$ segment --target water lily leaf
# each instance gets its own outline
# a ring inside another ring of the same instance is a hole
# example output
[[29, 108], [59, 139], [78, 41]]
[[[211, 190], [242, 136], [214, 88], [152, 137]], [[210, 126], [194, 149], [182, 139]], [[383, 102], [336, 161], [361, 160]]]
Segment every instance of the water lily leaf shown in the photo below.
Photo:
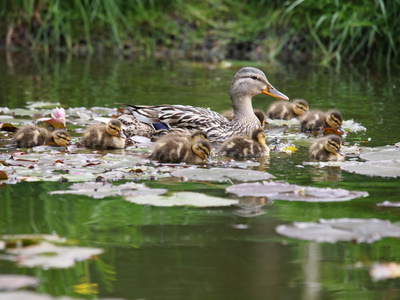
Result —
[[319, 220], [319, 223], [307, 222], [296, 222], [292, 225], [281, 225], [276, 228], [277, 233], [288, 237], [293, 238], [318, 242], [323, 242], [334, 243], [340, 241], [350, 241], [371, 243], [386, 237], [400, 237], [400, 227], [392, 224], [391, 221], [375, 219], [357, 219], [343, 218], [341, 219], [333, 219], [327, 220], [323, 219]]
[[339, 135], [343, 135], [343, 132], [340, 131], [330, 127], [327, 127], [323, 129], [324, 136], [325, 135], [334, 134]]
[[[102, 254], [103, 250], [98, 248], [56, 245], [52, 243], [63, 244], [67, 243], [66, 239], [58, 237], [57, 235], [42, 235], [4, 235], [0, 237], [6, 244], [5, 249], [7, 253], [12, 255], [15, 262], [24, 267], [35, 267], [39, 266], [45, 268], [68, 268], [73, 266], [78, 261], [86, 260], [96, 255]], [[4, 257], [0, 255], [0, 259], [4, 259]]]
[[4, 171], [0, 171], [0, 180], [8, 180], [8, 176], [6, 172]]
[[388, 177], [400, 177], [400, 162], [376, 161], [368, 161], [366, 162], [346, 162], [341, 165], [341, 169], [349, 172], [358, 174], [371, 176]]
[[296, 126], [300, 124], [300, 122], [299, 120], [295, 118], [288, 120], [284, 120], [274, 119], [266, 118], [266, 123], [271, 125], [282, 126], [284, 125], [289, 126]]
[[246, 183], [234, 185], [226, 188], [226, 192], [235, 194], [240, 197], [249, 196], [262, 197], [266, 197], [271, 200], [303, 201], [312, 202], [325, 202], [348, 201], [360, 197], [364, 197], [368, 195], [368, 192], [354, 191], [350, 191], [343, 189], [321, 188], [299, 186], [297, 185], [287, 183], [275, 182], [269, 181], [271, 182], [253, 183]]
[[229, 206], [233, 205], [238, 204], [238, 200], [233, 200], [217, 197], [209, 196], [201, 193], [189, 192], [179, 192], [174, 194], [171, 196], [146, 196], [130, 197], [132, 196], [125, 197], [125, 200], [138, 204], [168, 207], [175, 206], [184, 206], [207, 207], [212, 207]]
[[201, 169], [198, 168], [194, 169], [185, 169], [172, 172], [171, 175], [175, 177], [182, 177], [186, 178], [190, 180], [205, 181], [218, 182], [230, 182], [231, 180], [236, 181], [250, 181], [267, 180], [275, 177], [274, 176], [266, 172], [257, 171], [253, 170], [235, 169], [231, 168], [223, 168]]
[[372, 278], [373, 281], [377, 281], [396, 278], [400, 277], [400, 264], [395, 262], [383, 263], [376, 263], [378, 262], [374, 263], [370, 270], [370, 274]]
[[55, 102], [37, 101], [28, 101], [27, 104], [29, 104], [25, 107], [33, 109], [36, 108], [54, 108], [61, 105], [59, 104], [61, 103]]
[[[16, 290], [27, 287], [34, 287], [38, 285], [40, 280], [36, 278], [31, 276], [23, 275], [12, 275], [0, 274], [0, 290], [10, 290], [8, 291]], [[1, 299], [1, 295], [0, 293], [0, 297]]]
[[76, 183], [71, 185], [69, 190], [53, 191], [49, 192], [50, 195], [61, 194], [66, 194], [85, 195], [97, 199], [101, 199], [107, 197], [120, 195], [123, 196], [128, 196], [132, 197], [145, 195], [149, 195], [153, 196], [167, 193], [169, 191], [165, 189], [151, 189], [147, 187], [143, 184], [135, 183], [131, 182], [120, 185], [114, 185], [110, 183], [106, 182], [87, 182], [83, 183]]
[[61, 120], [57, 118], [41, 118], [36, 120], [36, 121], [41, 122], [43, 122], [57, 129], [64, 129], [66, 128], [64, 122]]
[[366, 131], [366, 127], [362, 126], [361, 123], [357, 123], [352, 118], [351, 120], [347, 120], [343, 121], [342, 127], [346, 130], [344, 131], [351, 132]]
[[0, 129], [2, 131], [14, 132], [17, 131], [18, 127], [10, 123], [3, 123]]
[[370, 161], [389, 161], [400, 160], [400, 150], [395, 148], [391, 149], [390, 149], [378, 151], [363, 153], [360, 155], [360, 158]]
[[385, 207], [400, 207], [400, 202], [395, 202], [385, 201], [383, 202], [375, 204], [378, 206]]

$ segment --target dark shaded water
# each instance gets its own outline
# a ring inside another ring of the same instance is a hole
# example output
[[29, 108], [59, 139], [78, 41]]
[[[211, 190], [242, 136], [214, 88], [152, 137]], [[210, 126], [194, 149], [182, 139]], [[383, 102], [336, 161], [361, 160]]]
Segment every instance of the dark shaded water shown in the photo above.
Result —
[[[0, 260], [0, 274], [29, 274], [42, 279], [36, 291], [54, 295], [93, 298], [93, 294], [81, 295], [74, 292], [73, 286], [83, 282], [99, 284], [98, 297], [119, 297], [127, 299], [306, 299], [400, 299], [398, 278], [374, 283], [369, 274], [370, 265], [376, 261], [400, 261], [400, 243], [398, 239], [388, 238], [372, 244], [356, 244], [344, 242], [333, 244], [306, 242], [284, 238], [274, 231], [277, 225], [299, 221], [316, 221], [321, 218], [376, 218], [399, 222], [400, 209], [377, 208], [376, 203], [384, 201], [399, 201], [400, 179], [369, 177], [347, 173], [335, 167], [317, 168], [313, 166], [298, 167], [308, 160], [307, 149], [303, 147], [292, 155], [273, 153], [269, 162], [262, 170], [266, 170], [282, 180], [297, 184], [368, 191], [369, 197], [338, 203], [313, 203], [276, 201], [261, 207], [265, 214], [250, 218], [237, 215], [237, 207], [217, 208], [148, 207], [127, 202], [118, 197], [113, 197], [97, 200], [84, 196], [68, 195], [50, 196], [47, 192], [65, 188], [65, 184], [45, 182], [23, 183], [4, 186], [0, 191], [0, 234], [38, 233], [55, 233], [84, 245], [103, 248], [105, 252], [98, 260], [81, 262], [71, 269], [51, 270], [17, 268], [14, 263]], [[229, 83], [239, 66], [225, 69], [183, 62], [121, 60], [112, 58], [32, 60], [12, 58], [6, 60], [4, 54], [0, 59], [0, 107], [24, 107], [28, 101], [40, 101], [59, 102], [66, 107], [119, 106], [115, 103], [158, 104], [186, 104], [208, 107], [219, 112], [230, 108]], [[307, 66], [284, 66], [276, 64], [263, 64], [256, 66], [264, 71], [273, 85], [291, 98], [303, 98], [309, 101], [311, 107], [326, 110], [334, 107], [340, 110], [346, 120], [353, 119], [366, 127], [368, 131], [349, 134], [346, 139], [349, 144], [360, 143], [363, 148], [398, 143], [400, 121], [398, 105], [400, 78], [398, 74], [373, 71], [362, 68], [344, 68], [337, 70]], [[151, 187], [165, 187], [172, 191], [189, 190], [227, 198], [223, 185], [171, 181], [161, 180], [146, 183]], [[274, 99], [264, 96], [257, 96], [253, 101], [254, 107], [265, 110]]]

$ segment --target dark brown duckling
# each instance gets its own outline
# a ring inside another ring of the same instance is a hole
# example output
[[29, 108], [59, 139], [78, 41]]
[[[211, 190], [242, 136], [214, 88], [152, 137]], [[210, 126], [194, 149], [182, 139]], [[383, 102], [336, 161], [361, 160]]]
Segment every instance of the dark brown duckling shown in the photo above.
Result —
[[302, 115], [309, 111], [309, 106], [307, 101], [303, 99], [296, 99], [291, 102], [277, 101], [271, 104], [267, 111], [266, 116], [271, 119], [289, 120], [294, 118], [298, 118]]
[[211, 146], [208, 140], [208, 135], [202, 131], [196, 131], [190, 135], [181, 133], [169, 133], [163, 136], [158, 140], [152, 153], [149, 157], [149, 159], [159, 161], [165, 163], [179, 163], [184, 162], [190, 164], [201, 164], [206, 163], [206, 161], [210, 162]]
[[96, 149], [121, 149], [125, 147], [126, 138], [122, 130], [122, 124], [118, 119], [113, 119], [106, 124], [93, 125], [88, 128], [85, 132], [83, 137], [82, 142], [87, 148]]
[[325, 128], [329, 127], [344, 133], [344, 129], [342, 127], [343, 122], [343, 118], [340, 112], [336, 110], [332, 110], [325, 113], [321, 111], [317, 110], [311, 110], [299, 117], [300, 123], [300, 129], [302, 132], [306, 132], [321, 131]]
[[322, 161], [343, 161], [345, 155], [341, 149], [342, 143], [341, 137], [337, 135], [331, 134], [318, 139], [310, 146], [309, 150], [310, 158]]
[[269, 155], [270, 150], [266, 143], [265, 132], [261, 129], [257, 129], [252, 132], [251, 137], [246, 135], [233, 137], [224, 142], [221, 146], [219, 150], [219, 154], [235, 158], [245, 158], [265, 156]]
[[62, 147], [66, 147], [70, 144], [71, 136], [67, 130], [61, 129], [50, 131], [48, 129], [34, 125], [28, 125], [18, 129], [14, 136], [14, 140], [17, 147], [21, 148], [38, 146], [45, 144], [53, 143], [58, 146]]

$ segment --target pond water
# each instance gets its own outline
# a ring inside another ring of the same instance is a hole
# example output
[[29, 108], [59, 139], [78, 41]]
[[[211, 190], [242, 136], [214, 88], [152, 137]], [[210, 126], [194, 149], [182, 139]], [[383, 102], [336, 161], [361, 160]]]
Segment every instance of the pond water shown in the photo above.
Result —
[[[14, 184], [2, 184], [0, 191], [0, 234], [56, 234], [79, 246], [99, 248], [105, 251], [93, 260], [83, 260], [66, 269], [18, 266], [14, 261], [0, 260], [0, 274], [24, 274], [36, 277], [41, 281], [33, 290], [39, 293], [82, 298], [161, 299], [306, 299], [400, 299], [399, 278], [376, 281], [369, 274], [374, 262], [400, 262], [400, 242], [398, 238], [385, 238], [373, 243], [344, 242], [320, 243], [289, 238], [276, 233], [276, 226], [298, 222], [317, 222], [321, 219], [346, 218], [374, 218], [399, 222], [400, 209], [376, 206], [383, 201], [399, 202], [400, 179], [353, 174], [334, 166], [321, 167], [302, 163], [308, 161], [307, 142], [294, 143], [300, 149], [293, 153], [273, 152], [269, 160], [248, 168], [270, 173], [279, 181], [306, 186], [339, 188], [368, 192], [369, 196], [345, 202], [295, 202], [254, 198], [249, 200], [259, 204], [257, 214], [243, 214], [238, 206], [200, 208], [188, 206], [159, 207], [131, 203], [118, 196], [95, 199], [84, 195], [52, 194], [48, 192], [68, 189], [72, 183], [59, 181], [22, 182]], [[234, 74], [241, 66], [252, 65], [264, 70], [273, 86], [293, 99], [302, 98], [308, 100], [310, 107], [325, 110], [335, 108], [341, 111], [345, 119], [361, 123], [367, 130], [347, 134], [344, 145], [365, 149], [399, 143], [400, 122], [398, 105], [400, 82], [399, 73], [373, 70], [363, 67], [343, 67], [339, 70], [313, 66], [281, 65], [277, 63], [243, 63], [227, 68], [183, 61], [166, 61], [107, 58], [73, 58], [31, 59], [3, 54], [0, 58], [0, 107], [23, 108], [29, 103], [41, 101], [56, 103], [66, 108], [120, 107], [119, 103], [152, 104], [183, 104], [206, 107], [220, 112], [230, 108], [229, 85]], [[231, 183], [182, 181], [172, 178], [142, 179], [136, 181], [152, 188], [163, 188], [173, 192], [188, 191], [229, 199], [237, 199], [224, 191]], [[253, 106], [265, 111], [275, 99], [261, 94], [253, 99]], [[9, 140], [2, 135], [1, 153], [10, 153]], [[137, 155], [137, 151], [127, 149], [124, 153], [127, 157]], [[357, 159], [350, 154], [345, 160]], [[122, 154], [116, 150], [110, 152], [116, 155]], [[133, 180], [113, 182], [119, 184]]]

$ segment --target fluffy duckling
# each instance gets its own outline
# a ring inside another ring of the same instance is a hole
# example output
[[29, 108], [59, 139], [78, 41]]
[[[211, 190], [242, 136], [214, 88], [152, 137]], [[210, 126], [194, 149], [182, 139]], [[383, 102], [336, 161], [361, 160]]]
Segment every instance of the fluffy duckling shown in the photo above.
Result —
[[321, 131], [325, 128], [329, 127], [344, 133], [342, 126], [341, 126], [343, 122], [343, 118], [340, 112], [336, 110], [332, 110], [325, 113], [321, 111], [315, 110], [311, 110], [299, 117], [300, 123], [300, 128], [302, 132], [306, 132]]
[[291, 102], [277, 101], [271, 104], [267, 111], [266, 116], [271, 119], [289, 120], [293, 118], [298, 118], [309, 110], [309, 106], [307, 101], [303, 99], [296, 99]]
[[61, 129], [50, 131], [48, 129], [34, 125], [28, 125], [18, 129], [14, 136], [16, 146], [20, 148], [31, 147], [37, 146], [49, 143], [53, 143], [61, 147], [66, 147], [70, 144], [71, 137], [68, 131]]
[[[260, 110], [255, 108], [254, 113], [260, 122], [262, 128], [265, 124], [265, 114]], [[233, 114], [233, 110], [229, 110], [224, 112], [221, 114], [229, 120], [232, 121], [234, 116]]]
[[270, 150], [266, 143], [265, 132], [261, 129], [257, 129], [252, 132], [251, 136], [239, 136], [233, 137], [224, 142], [221, 146], [218, 152], [222, 155], [237, 158], [244, 158], [253, 157], [268, 156], [270, 151]]
[[184, 162], [190, 164], [202, 164], [206, 161], [210, 162], [211, 146], [208, 140], [208, 135], [202, 131], [196, 131], [191, 135], [187, 135], [180, 133], [170, 133], [163, 136], [157, 141], [155, 148], [151, 155], [150, 154], [149, 159], [156, 160], [165, 163], [177, 163]]
[[332, 134], [318, 139], [311, 145], [309, 150], [310, 158], [319, 160], [324, 161], [343, 161], [345, 155], [341, 149], [342, 143], [341, 137], [337, 135]]
[[87, 148], [96, 149], [120, 149], [125, 148], [125, 144], [126, 138], [122, 130], [122, 124], [118, 119], [113, 119], [106, 124], [93, 125], [88, 128], [85, 132], [83, 137], [82, 142]]

